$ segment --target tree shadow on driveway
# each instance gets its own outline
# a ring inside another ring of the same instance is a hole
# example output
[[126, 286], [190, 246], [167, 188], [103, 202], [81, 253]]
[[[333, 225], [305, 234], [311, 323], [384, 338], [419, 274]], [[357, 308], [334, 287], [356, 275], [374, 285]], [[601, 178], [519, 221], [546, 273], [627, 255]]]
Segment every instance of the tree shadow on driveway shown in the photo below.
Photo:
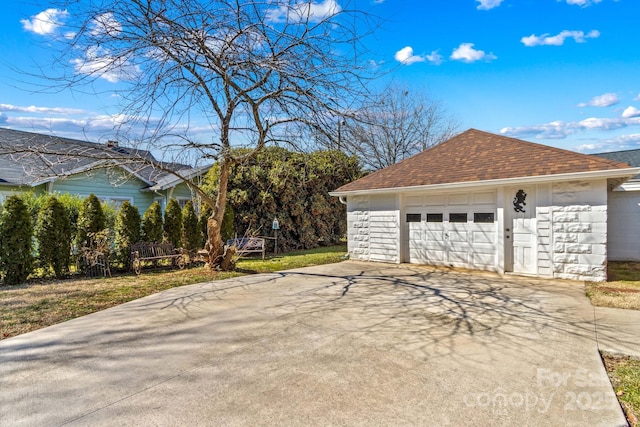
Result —
[[459, 425], [469, 422], [481, 425], [615, 425], [622, 416], [599, 360], [594, 338], [593, 312], [580, 284], [421, 267], [349, 262], [176, 288], [73, 321], [0, 342], [0, 421], [26, 425], [75, 423], [82, 424], [136, 423], [142, 415], [149, 424], [279, 425], [284, 424], [396, 425], [401, 424]]

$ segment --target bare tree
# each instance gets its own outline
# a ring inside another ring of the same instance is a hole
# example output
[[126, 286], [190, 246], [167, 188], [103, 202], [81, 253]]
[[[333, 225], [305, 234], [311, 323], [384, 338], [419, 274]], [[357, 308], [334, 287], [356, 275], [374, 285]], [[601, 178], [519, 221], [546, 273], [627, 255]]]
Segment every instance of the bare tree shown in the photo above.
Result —
[[[63, 74], [49, 77], [49, 81], [73, 87], [105, 80], [118, 84], [123, 121], [128, 127], [142, 123], [145, 130], [140, 139], [151, 147], [183, 152], [197, 151], [199, 157], [218, 161], [220, 168], [217, 195], [210, 197], [191, 181], [185, 181], [214, 210], [208, 222], [208, 245], [210, 266], [219, 265], [223, 251], [220, 230], [226, 203], [230, 166], [255, 156], [265, 145], [275, 141], [287, 141], [287, 127], [301, 123], [322, 130], [331, 118], [349, 110], [365, 87], [363, 80], [372, 70], [357, 54], [365, 52], [359, 40], [374, 27], [370, 14], [341, 6], [334, 0], [82, 0], [60, 0], [60, 7], [67, 11], [63, 56], [57, 58]], [[196, 118], [203, 119], [214, 136], [212, 141], [197, 141], [189, 136]], [[249, 150], [232, 150], [241, 145]]]
[[406, 87], [395, 85], [390, 85], [373, 97], [370, 102], [349, 115], [340, 116], [336, 121], [333, 134], [329, 141], [333, 147], [358, 156], [367, 169], [378, 170], [425, 150], [430, 147], [448, 139], [457, 133], [458, 124], [441, 103], [431, 98], [421, 91], [413, 92]]

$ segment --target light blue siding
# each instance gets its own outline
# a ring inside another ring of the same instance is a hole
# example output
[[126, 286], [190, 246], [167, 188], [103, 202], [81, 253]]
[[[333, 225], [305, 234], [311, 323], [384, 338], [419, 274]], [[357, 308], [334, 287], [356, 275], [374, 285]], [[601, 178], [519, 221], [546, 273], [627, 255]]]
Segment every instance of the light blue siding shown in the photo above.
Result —
[[67, 193], [82, 197], [86, 197], [92, 193], [101, 199], [112, 200], [129, 200], [133, 205], [137, 206], [141, 214], [148, 209], [154, 199], [154, 193], [141, 190], [148, 185], [140, 180], [126, 173], [120, 169], [111, 168], [109, 169], [99, 169], [62, 178], [58, 178], [51, 186], [50, 191], [58, 193]]
[[155, 192], [147, 190], [148, 184], [118, 168], [108, 168], [89, 171], [66, 177], [60, 177], [50, 183], [45, 183], [33, 188], [7, 185], [0, 185], [0, 203], [13, 194], [19, 194], [28, 190], [38, 195], [47, 192], [76, 195], [83, 198], [93, 194], [102, 200], [111, 201], [118, 207], [124, 200], [128, 200], [137, 207], [141, 215], [146, 211], [155, 200], [159, 201], [163, 211], [169, 198], [173, 197], [184, 204], [185, 199], [192, 199], [192, 193], [186, 184], [182, 183], [166, 190]]

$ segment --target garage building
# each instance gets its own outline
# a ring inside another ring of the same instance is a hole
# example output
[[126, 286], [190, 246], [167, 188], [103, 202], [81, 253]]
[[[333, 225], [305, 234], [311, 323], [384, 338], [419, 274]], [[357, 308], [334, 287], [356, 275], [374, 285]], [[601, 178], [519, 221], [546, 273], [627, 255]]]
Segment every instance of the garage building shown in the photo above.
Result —
[[352, 259], [398, 263], [402, 262], [459, 267], [548, 277], [597, 281], [606, 280], [608, 199], [612, 191], [640, 172], [640, 168], [634, 168], [623, 162], [582, 154], [471, 129], [417, 155], [338, 188], [333, 194], [347, 204], [349, 254]]

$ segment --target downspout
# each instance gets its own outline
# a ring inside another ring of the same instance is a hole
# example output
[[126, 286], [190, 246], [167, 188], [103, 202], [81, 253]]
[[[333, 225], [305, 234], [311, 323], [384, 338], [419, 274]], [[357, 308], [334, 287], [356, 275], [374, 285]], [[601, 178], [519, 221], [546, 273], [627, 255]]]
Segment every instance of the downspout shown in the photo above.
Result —
[[167, 204], [167, 197], [161, 193], [157, 190], [152, 190], [152, 191], [163, 199], [163, 204], [161, 207], [161, 211], [164, 213], [165, 208]]
[[339, 196], [339, 200], [341, 204], [347, 205], [347, 201], [345, 196]]

